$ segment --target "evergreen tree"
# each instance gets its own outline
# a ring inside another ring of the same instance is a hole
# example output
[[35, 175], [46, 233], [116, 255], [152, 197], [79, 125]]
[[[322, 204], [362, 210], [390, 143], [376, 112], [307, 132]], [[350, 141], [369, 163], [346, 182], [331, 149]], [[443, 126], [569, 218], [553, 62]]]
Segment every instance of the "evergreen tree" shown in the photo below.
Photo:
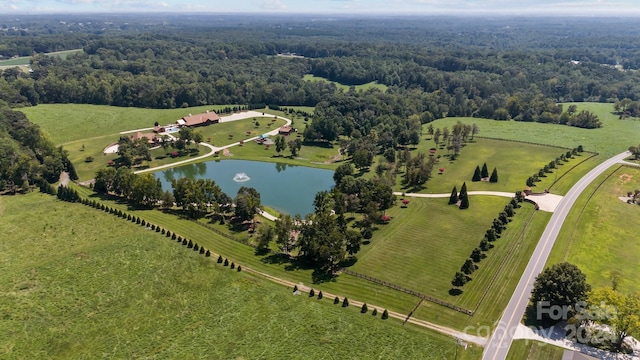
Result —
[[319, 299], [319, 300], [323, 298], [323, 294], [322, 291], [319, 291], [317, 298]]
[[475, 248], [472, 252], [470, 256], [471, 259], [476, 263], [480, 262], [482, 260], [483, 256], [482, 252], [480, 248]]
[[228, 259], [225, 258], [223, 265], [224, 266], [229, 266], [229, 262]]
[[382, 320], [384, 320], [388, 319], [389, 315], [387, 310], [385, 309], [382, 314], [381, 317]]
[[470, 258], [465, 261], [461, 268], [461, 271], [468, 275], [472, 274], [477, 268], [477, 266], [471, 258]]
[[363, 314], [368, 312], [368, 307], [366, 303], [363, 303], [362, 308], [361, 306], [361, 311], [359, 312], [363, 313]]
[[348, 307], [349, 305], [349, 301], [347, 297], [346, 296], [343, 300], [342, 305], [342, 307]]
[[222, 263], [223, 261], [223, 259], [221, 255], [220, 254], [217, 260], [217, 263]]
[[315, 292], [314, 289], [310, 289], [309, 296], [309, 297], [313, 297], [315, 296]]
[[476, 166], [473, 177], [472, 176], [472, 181], [475, 182], [481, 181], [481, 174], [480, 167], [478, 166]]
[[334, 300], [334, 304], [338, 304], [340, 302], [339, 297], [335, 297]]
[[237, 270], [237, 272], [241, 272], [241, 267], [242, 266], [238, 265]]
[[233, 261], [230, 266], [231, 269], [235, 269], [235, 265]]
[[486, 178], [489, 177], [488, 169], [486, 163], [486, 161], [483, 165], [481, 172], [481, 176], [482, 178]]
[[199, 255], [200, 254], [205, 254], [205, 252], [204, 247], [200, 247]]
[[459, 208], [462, 209], [466, 209], [469, 207], [469, 203], [467, 191], [466, 182], [462, 185], [459, 197], [460, 201], [460, 205]]
[[449, 201], [448, 205], [449, 204], [456, 204], [458, 200], [458, 195], [456, 186], [454, 186], [451, 193]]
[[378, 310], [377, 312], [377, 308], [374, 308], [372, 312], [372, 316], [377, 316]]
[[298, 289], [297, 285], [294, 285], [293, 290], [294, 293], [298, 291]]
[[458, 287], [462, 287], [468, 280], [468, 276], [461, 272], [456, 272], [456, 273], [451, 283], [454, 286]]
[[498, 169], [494, 168], [490, 177], [489, 182], [493, 183], [497, 183], [498, 181], [498, 175], [497, 170]]
[[193, 248], [193, 244], [194, 245], [192, 241], [193, 240], [189, 240], [187, 244], [187, 248]]
[[199, 249], [199, 247], [197, 243], [195, 245], [194, 243], [193, 249], [194, 251], [198, 251]]
[[188, 244], [187, 239], [183, 239], [182, 244], [183, 245], [187, 246], [186, 245]]
[[207, 248], [207, 250], [205, 254], [206, 257], [210, 257], [211, 253]]

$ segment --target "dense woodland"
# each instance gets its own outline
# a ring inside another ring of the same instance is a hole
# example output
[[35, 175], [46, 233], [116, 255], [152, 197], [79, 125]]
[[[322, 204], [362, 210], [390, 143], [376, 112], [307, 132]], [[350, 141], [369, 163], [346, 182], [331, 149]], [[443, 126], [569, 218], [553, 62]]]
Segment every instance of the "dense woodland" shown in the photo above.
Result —
[[[470, 116], [502, 120], [533, 121], [591, 128], [602, 126], [592, 113], [564, 109], [558, 102], [575, 101], [615, 102], [621, 116], [640, 114], [640, 84], [637, 76], [640, 26], [625, 19], [542, 18], [356, 18], [314, 19], [302, 17], [240, 17], [232, 15], [174, 15], [159, 14], [142, 16], [110, 15], [67, 15], [0, 18], [0, 56], [5, 59], [20, 55], [33, 55], [29, 71], [10, 67], [0, 69], [0, 106], [18, 107], [49, 103], [82, 103], [155, 108], [172, 108], [211, 104], [231, 104], [283, 106], [316, 106], [315, 114], [303, 137], [309, 142], [344, 140], [359, 169], [370, 165], [372, 156], [401, 145], [417, 144], [422, 124], [447, 116]], [[63, 152], [42, 140], [37, 147], [8, 126], [1, 136], [13, 139], [2, 143], [4, 152], [14, 154], [3, 161], [3, 187], [40, 179], [55, 180], [61, 169], [69, 168]], [[343, 91], [328, 82], [301, 80], [308, 73], [352, 86], [374, 81], [387, 86], [387, 90]], [[23, 128], [38, 130], [17, 113], [6, 110], [2, 114], [4, 123], [28, 124]], [[430, 175], [430, 164], [414, 159], [417, 184]], [[80, 48], [84, 50], [64, 59], [43, 53]], [[19, 153], [31, 158], [33, 166], [21, 165]], [[293, 57], [276, 56], [285, 52], [300, 55]]]

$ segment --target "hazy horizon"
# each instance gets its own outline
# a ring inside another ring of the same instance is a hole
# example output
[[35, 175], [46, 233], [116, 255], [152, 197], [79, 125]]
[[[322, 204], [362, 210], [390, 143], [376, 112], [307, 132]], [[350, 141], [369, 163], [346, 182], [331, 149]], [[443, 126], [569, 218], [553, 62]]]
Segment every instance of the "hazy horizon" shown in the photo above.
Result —
[[187, 2], [182, 0], [0, 0], [0, 7], [5, 15], [29, 15], [99, 13], [183, 13], [214, 14], [237, 13], [294, 15], [298, 14], [315, 15], [387, 15], [396, 16], [461, 15], [466, 16], [481, 15], [564, 16], [621, 16], [632, 17], [640, 15], [640, 4], [635, 0], [520, 0], [515, 3], [511, 0], [330, 0], [244, 0], [226, 1], [194, 0]]

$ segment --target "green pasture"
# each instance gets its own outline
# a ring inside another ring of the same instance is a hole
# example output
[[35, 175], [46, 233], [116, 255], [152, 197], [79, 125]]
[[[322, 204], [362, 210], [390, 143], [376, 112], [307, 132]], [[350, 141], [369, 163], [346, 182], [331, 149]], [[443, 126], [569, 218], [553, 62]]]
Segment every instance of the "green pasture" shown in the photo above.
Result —
[[[291, 290], [245, 272], [236, 272], [169, 240], [164, 236], [108, 214], [79, 204], [63, 203], [51, 196], [33, 193], [22, 196], [0, 198], [0, 223], [4, 232], [0, 255], [3, 270], [0, 274], [0, 311], [4, 320], [0, 323], [0, 358], [83, 358], [100, 356], [112, 358], [148, 357], [181, 358], [218, 358], [311, 359], [379, 357], [393, 359], [438, 359], [455, 357], [456, 348], [454, 339], [413, 326], [403, 326], [396, 320], [383, 321], [354, 307], [342, 308], [327, 298], [321, 300], [291, 295]], [[480, 357], [481, 349], [472, 346], [468, 350], [458, 349], [458, 359], [474, 359]]]
[[[219, 147], [264, 134], [270, 131], [275, 130], [286, 124], [285, 120], [272, 117], [257, 117], [229, 122], [225, 122], [202, 127], [194, 128], [194, 132], [200, 132], [203, 136], [203, 141], [215, 146]], [[256, 121], [259, 125], [255, 125]]]
[[575, 204], [565, 222], [547, 264], [552, 264], [564, 261], [576, 264], [587, 276], [587, 281], [595, 287], [611, 286], [612, 275], [618, 273], [622, 280], [619, 289], [624, 292], [640, 291], [640, 276], [637, 271], [638, 259], [640, 259], [640, 240], [637, 235], [640, 231], [640, 224], [637, 220], [640, 215], [640, 206], [625, 203], [618, 198], [624, 197], [628, 191], [640, 190], [640, 168], [628, 166], [616, 166], [609, 169], [585, 189]]
[[[479, 136], [522, 141], [548, 145], [552, 145], [572, 148], [582, 144], [586, 151], [596, 151], [608, 157], [624, 151], [631, 145], [638, 145], [638, 135], [640, 131], [640, 119], [632, 119], [619, 120], [617, 115], [613, 114], [613, 104], [607, 103], [573, 103], [578, 106], [578, 111], [585, 110], [594, 112], [603, 123], [603, 127], [598, 129], [583, 129], [562, 125], [508, 121], [503, 121], [475, 118], [450, 118], [440, 119], [430, 123], [435, 128], [443, 128], [447, 126], [451, 130], [454, 124], [458, 121], [469, 124], [476, 123], [480, 129]], [[566, 103], [562, 105], [566, 108], [572, 103]], [[427, 126], [425, 124], [423, 133], [426, 133]]]
[[[232, 155], [229, 159], [236, 159], [283, 163], [295, 165], [309, 166], [328, 169], [335, 169], [337, 164], [329, 163], [338, 153], [338, 145], [333, 146], [329, 144], [325, 146], [309, 146], [303, 145], [296, 158], [292, 157], [288, 147], [278, 155], [275, 149], [275, 144], [268, 147], [259, 144], [254, 141], [250, 141], [241, 146], [235, 146], [229, 149]], [[293, 134], [284, 138], [287, 142], [296, 138]], [[221, 160], [226, 157], [220, 156]]]
[[[351, 86], [338, 83], [338, 82], [328, 80], [324, 78], [315, 76], [310, 74], [306, 74], [302, 77], [304, 81], [323, 81], [334, 84], [337, 88], [339, 90], [346, 92], [350, 90]], [[386, 91], [387, 87], [386, 85], [377, 83], [377, 81], [373, 81], [365, 84], [357, 85], [353, 86], [356, 91], [365, 91], [371, 88], [376, 88], [382, 91]]]
[[[562, 149], [548, 146], [529, 144], [511, 141], [477, 138], [461, 149], [458, 157], [454, 161], [449, 160], [446, 149], [437, 149], [434, 156], [438, 158], [430, 180], [425, 185], [425, 189], [420, 192], [433, 193], [450, 193], [454, 185], [459, 191], [463, 182], [466, 182], [468, 191], [499, 191], [514, 192], [526, 188], [526, 179], [535, 173], [542, 167], [567, 151]], [[496, 183], [491, 183], [487, 181], [471, 182], [476, 166], [481, 166], [486, 163], [490, 175], [495, 166], [500, 180]], [[430, 149], [436, 145], [432, 140], [424, 140], [411, 152], [414, 157], [417, 151], [428, 154]], [[402, 187], [401, 183], [403, 175], [401, 173], [397, 178], [397, 191], [411, 191]], [[440, 174], [438, 168], [444, 168], [444, 172]]]
[[[22, 57], [19, 57], [7, 60], [0, 60], [0, 67], [17, 66], [23, 66], [30, 65], [31, 60], [31, 56], [26, 56]], [[64, 60], [70, 55], [84, 51], [81, 49], [76, 49], [70, 50], [55, 52], [47, 53], [45, 55], [58, 57]]]
[[514, 340], [509, 351], [507, 358], [509, 360], [561, 360], [565, 349], [553, 345], [532, 340]]

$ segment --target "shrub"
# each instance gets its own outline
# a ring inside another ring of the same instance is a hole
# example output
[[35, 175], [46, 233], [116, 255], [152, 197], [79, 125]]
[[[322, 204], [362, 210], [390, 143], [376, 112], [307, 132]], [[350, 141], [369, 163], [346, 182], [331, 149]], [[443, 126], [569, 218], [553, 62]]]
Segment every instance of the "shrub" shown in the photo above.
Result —
[[130, 221], [132, 220], [132, 217], [129, 213], [127, 216], [127, 220]]
[[309, 297], [313, 297], [315, 296], [315, 292], [314, 289], [310, 289], [309, 296]]
[[193, 248], [193, 244], [192, 240], [189, 240], [187, 244], [188, 249], [189, 248]]
[[366, 303], [363, 303], [362, 308], [361, 306], [361, 311], [359, 312], [363, 313], [363, 314], [368, 312], [368, 307]]
[[182, 242], [183, 240], [184, 239], [180, 236], [178, 236], [177, 240], [178, 242]]
[[317, 298], [319, 299], [319, 300], [323, 298], [323, 294], [322, 291], [319, 291]]
[[233, 261], [230, 266], [231, 269], [235, 269], [235, 265]]
[[297, 285], [294, 285], [293, 290], [294, 293], [298, 291], [298, 289]]
[[372, 312], [372, 316], [377, 316], [377, 308], [374, 308]]
[[229, 263], [228, 259], [225, 258], [223, 265], [224, 266], [228, 266], [229, 264]]
[[217, 260], [217, 263], [222, 263], [223, 261], [223, 259], [221, 255], [220, 254]]
[[205, 254], [205, 252], [204, 247], [200, 247], [199, 255], [200, 254]]
[[369, 227], [362, 229], [362, 237], [367, 240], [372, 238], [372, 232], [371, 228], [367, 228]]
[[141, 224], [141, 220], [138, 216], [136, 219], [136, 224], [139, 224], [137, 225]]
[[388, 316], [388, 311], [385, 309], [382, 314], [381, 317], [382, 320], [384, 320], [388, 319], [389, 315]]
[[240, 272], [241, 271], [241, 267], [242, 266], [238, 265], [237, 270], [237, 272]]
[[177, 237], [175, 233], [174, 232], [171, 236], [172, 241], [173, 240], [176, 240]]
[[210, 257], [211, 253], [208, 249], [205, 254], [206, 257]]
[[159, 233], [161, 229], [160, 228], [159, 226], [155, 228], [155, 231]]
[[166, 237], [169, 238], [171, 238], [172, 234], [170, 231], [167, 231], [166, 233]]
[[164, 234], [166, 233], [165, 229], [161, 229], [161, 234], [165, 235]]
[[346, 296], [343, 300], [342, 305], [342, 307], [347, 307], [349, 306], [349, 302], [347, 297]]
[[[492, 183], [497, 183], [498, 181], [498, 175], [497, 170], [498, 169], [494, 168], [490, 177], [489, 182]], [[543, 173], [544, 175], [544, 170]]]
[[334, 300], [334, 304], [338, 304], [340, 302], [339, 297], [335, 297]]
[[182, 244], [183, 245], [187, 245], [188, 244], [186, 239], [183, 239]]
[[195, 243], [193, 247], [194, 252], [195, 251], [198, 251], [199, 249], [199, 247], [197, 243]]
[[141, 224], [142, 226], [146, 226], [146, 224], [145, 220], [142, 220]]

